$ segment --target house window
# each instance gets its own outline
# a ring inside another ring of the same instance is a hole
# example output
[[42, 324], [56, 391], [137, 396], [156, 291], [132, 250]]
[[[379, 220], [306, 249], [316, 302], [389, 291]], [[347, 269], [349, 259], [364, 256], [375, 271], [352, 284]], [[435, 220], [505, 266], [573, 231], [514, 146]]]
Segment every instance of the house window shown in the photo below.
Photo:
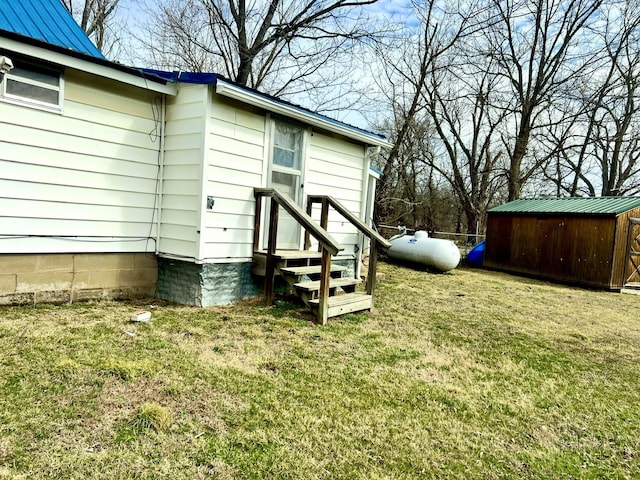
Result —
[[19, 61], [14, 61], [14, 67], [10, 72], [5, 75], [4, 79], [0, 85], [0, 94], [4, 100], [25, 104], [48, 109], [60, 110], [62, 105], [62, 76], [60, 71], [50, 68]]

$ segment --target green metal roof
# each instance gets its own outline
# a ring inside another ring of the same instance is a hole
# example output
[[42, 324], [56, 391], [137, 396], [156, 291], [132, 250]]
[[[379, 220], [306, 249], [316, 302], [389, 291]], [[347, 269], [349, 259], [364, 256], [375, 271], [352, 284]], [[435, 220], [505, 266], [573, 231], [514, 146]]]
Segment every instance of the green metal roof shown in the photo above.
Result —
[[609, 215], [616, 216], [638, 207], [640, 207], [640, 197], [571, 197], [569, 198], [551, 198], [519, 199], [493, 208], [487, 211], [490, 213], [512, 213], [535, 214], [565, 214], [588, 215]]

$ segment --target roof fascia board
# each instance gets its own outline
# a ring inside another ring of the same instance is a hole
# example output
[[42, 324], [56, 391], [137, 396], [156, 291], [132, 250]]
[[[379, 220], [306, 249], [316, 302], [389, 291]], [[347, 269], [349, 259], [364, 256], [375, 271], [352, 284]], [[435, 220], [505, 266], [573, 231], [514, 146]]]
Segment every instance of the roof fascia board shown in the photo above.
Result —
[[217, 94], [230, 98], [276, 113], [301, 121], [305, 123], [358, 141], [368, 145], [385, 147], [389, 148], [393, 145], [386, 140], [372, 134], [368, 134], [321, 118], [315, 115], [289, 105], [282, 104], [278, 102], [224, 81], [218, 77], [216, 84], [215, 90]]
[[586, 217], [615, 218], [622, 214], [620, 214], [613, 212], [576, 212], [558, 211], [554, 212], [542, 211], [494, 211], [488, 210], [487, 215], [504, 216], [515, 216], [538, 217]]
[[2, 36], [0, 36], [0, 48], [35, 58], [39, 58], [47, 61], [53, 63], [117, 81], [134, 86], [160, 93], [172, 95], [177, 95], [177, 85], [170, 83], [158, 82], [155, 78], [140, 76], [125, 72], [117, 68], [99, 64], [93, 61], [85, 60], [46, 48], [21, 42]]

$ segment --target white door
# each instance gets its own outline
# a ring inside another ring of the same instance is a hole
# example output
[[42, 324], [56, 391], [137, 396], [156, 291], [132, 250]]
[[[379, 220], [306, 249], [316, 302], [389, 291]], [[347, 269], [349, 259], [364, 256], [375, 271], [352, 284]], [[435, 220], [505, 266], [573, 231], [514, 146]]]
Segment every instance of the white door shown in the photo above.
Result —
[[[272, 147], [269, 174], [269, 188], [275, 188], [292, 199], [296, 203], [301, 206], [303, 181], [302, 177], [303, 165], [304, 128], [278, 120], [274, 120], [272, 126]], [[278, 224], [277, 249], [299, 249], [301, 240], [301, 227], [284, 209], [280, 207]]]

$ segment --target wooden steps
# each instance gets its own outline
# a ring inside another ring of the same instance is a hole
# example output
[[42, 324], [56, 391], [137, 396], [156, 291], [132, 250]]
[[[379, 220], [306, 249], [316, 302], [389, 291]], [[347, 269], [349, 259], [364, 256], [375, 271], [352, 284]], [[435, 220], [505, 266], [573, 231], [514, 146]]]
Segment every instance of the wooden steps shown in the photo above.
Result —
[[[306, 305], [311, 308], [310, 303], [311, 300], [318, 298], [321, 283], [320, 280], [314, 280], [295, 283], [293, 286], [296, 292]], [[342, 289], [346, 293], [354, 293], [357, 285], [361, 283], [358, 279], [352, 278], [346, 278], [341, 277], [337, 278], [329, 278], [329, 296], [334, 296], [338, 293], [338, 289]]]
[[[318, 314], [319, 305], [320, 279], [322, 274], [321, 253], [316, 251], [278, 250], [273, 256], [275, 267], [275, 276], [279, 276], [291, 286], [292, 290], [314, 314]], [[331, 264], [329, 270], [329, 278], [328, 317], [332, 317], [372, 308], [373, 300], [371, 295], [355, 292], [357, 286], [362, 282], [358, 279], [341, 276], [348, 268], [344, 266]], [[252, 273], [264, 276], [267, 257], [266, 251], [262, 250], [254, 251]]]
[[[267, 304], [273, 304], [275, 282], [283, 279], [311, 310], [315, 310], [317, 321], [324, 325], [329, 317], [372, 308], [375, 288], [378, 250], [389, 248], [391, 244], [334, 198], [326, 195], [307, 195], [307, 207], [306, 212], [290, 197], [274, 188], [254, 188], [255, 205], [254, 216], [252, 274], [264, 277], [264, 297]], [[369, 239], [369, 269], [366, 285], [366, 293], [354, 293], [359, 280], [342, 278], [342, 274], [347, 267], [332, 265], [332, 259], [346, 249], [328, 233], [330, 208]], [[281, 207], [305, 230], [303, 251], [277, 250], [278, 226], [278, 212]], [[320, 222], [313, 219], [314, 204], [320, 204]], [[319, 251], [309, 251], [312, 236], [317, 242]], [[268, 211], [263, 212], [263, 204], [269, 199]], [[264, 215], [265, 226], [261, 228]]]
[[[340, 287], [345, 288], [354, 287], [361, 283], [360, 280], [353, 278], [331, 278], [329, 284], [329, 288], [332, 289]], [[300, 282], [294, 284], [294, 287], [300, 290], [311, 292], [318, 291], [320, 288], [320, 283], [319, 279], [314, 281]]]
[[[373, 297], [364, 293], [358, 293], [350, 293], [342, 295], [333, 296], [328, 298], [328, 317], [333, 317], [363, 310], [370, 310], [373, 305]], [[310, 306], [313, 312], [317, 314], [319, 308], [320, 300], [318, 299], [314, 299], [309, 301]]]
[[[289, 260], [300, 259], [320, 259], [322, 256], [320, 252], [313, 250], [278, 250], [274, 256], [277, 260], [281, 260], [285, 259]], [[257, 255], [262, 255], [266, 257], [266, 250], [259, 250], [254, 252], [254, 256]]]
[[[276, 270], [276, 275], [280, 274], [280, 269], [285, 267], [302, 266], [319, 265], [321, 258], [321, 253], [316, 251], [304, 250], [278, 250], [273, 257], [275, 262]], [[267, 254], [265, 250], [256, 250], [253, 255], [252, 274], [260, 276], [265, 276]]]
[[[319, 275], [321, 272], [321, 265], [310, 265], [312, 266], [290, 267], [284, 267], [279, 269], [281, 274], [285, 274], [299, 277], [305, 275], [310, 276], [315, 275]], [[346, 271], [347, 269], [346, 267], [338, 265], [331, 265], [330, 270], [331, 273], [336, 273]]]

